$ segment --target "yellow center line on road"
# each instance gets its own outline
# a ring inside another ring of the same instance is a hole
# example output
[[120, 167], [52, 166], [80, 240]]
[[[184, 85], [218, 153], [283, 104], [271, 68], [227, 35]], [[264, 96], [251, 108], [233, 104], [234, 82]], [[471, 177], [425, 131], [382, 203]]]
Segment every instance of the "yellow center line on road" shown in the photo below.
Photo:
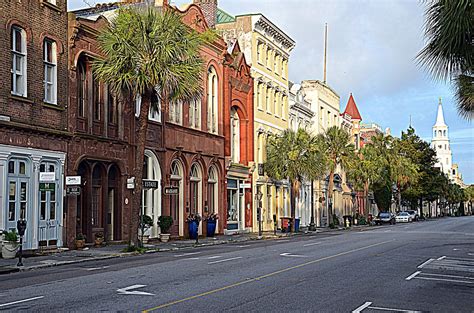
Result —
[[394, 241], [393, 239], [386, 241], [359, 248], [354, 249], [329, 256], [317, 259], [310, 261], [294, 266], [289, 267], [273, 272], [250, 279], [249, 279], [225, 286], [195, 295], [163, 304], [152, 308], [143, 310], [142, 312], [145, 313], [157, 310], [181, 303], [206, 296], [212, 294], [252, 282], [254, 282], [289, 271], [313, 264], [330, 259], [349, 254], [355, 252], [368, 249], [374, 247], [382, 245]]

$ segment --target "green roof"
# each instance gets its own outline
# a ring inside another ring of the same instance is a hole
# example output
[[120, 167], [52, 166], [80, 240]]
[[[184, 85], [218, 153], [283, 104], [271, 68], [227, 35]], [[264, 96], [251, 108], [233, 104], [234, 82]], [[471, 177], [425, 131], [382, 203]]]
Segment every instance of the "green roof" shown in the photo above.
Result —
[[226, 23], [235, 22], [235, 17], [218, 8], [217, 11], [216, 24], [221, 24]]

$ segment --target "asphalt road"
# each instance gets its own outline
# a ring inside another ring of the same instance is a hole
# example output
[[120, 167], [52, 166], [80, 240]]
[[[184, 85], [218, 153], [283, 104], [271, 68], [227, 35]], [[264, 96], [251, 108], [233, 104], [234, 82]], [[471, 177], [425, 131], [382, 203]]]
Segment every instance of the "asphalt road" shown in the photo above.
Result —
[[222, 312], [385, 312], [389, 311], [474, 312], [474, 216], [470, 216], [380, 227], [372, 230], [317, 234], [309, 236], [297, 236], [285, 239], [232, 244], [79, 264], [0, 276], [0, 310], [14, 311], [19, 310], [48, 312], [75, 311], [86, 312], [115, 311]]

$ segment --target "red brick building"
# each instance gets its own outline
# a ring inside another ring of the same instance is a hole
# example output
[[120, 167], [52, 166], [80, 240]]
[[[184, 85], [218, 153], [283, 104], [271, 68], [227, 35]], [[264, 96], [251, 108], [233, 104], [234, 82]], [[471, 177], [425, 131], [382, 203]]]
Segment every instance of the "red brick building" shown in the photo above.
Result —
[[64, 165], [69, 137], [67, 124], [67, 92], [68, 86], [67, 57], [67, 13], [66, 0], [40, 0], [36, 1], [0, 1], [0, 69], [2, 73], [0, 87], [0, 229], [7, 230], [16, 229], [17, 220], [26, 218], [27, 226], [24, 241], [24, 249], [37, 249], [41, 247], [54, 247], [63, 245], [63, 187]]
[[224, 93], [226, 98], [224, 102], [224, 124], [225, 146], [227, 189], [227, 216], [225, 228], [226, 233], [241, 232], [252, 228], [252, 181], [251, 176], [254, 169], [254, 146], [253, 85], [253, 79], [250, 75], [250, 67], [246, 62], [244, 54], [240, 49], [238, 41], [234, 43], [229, 43], [228, 52], [225, 59], [224, 66], [225, 75], [224, 80]]

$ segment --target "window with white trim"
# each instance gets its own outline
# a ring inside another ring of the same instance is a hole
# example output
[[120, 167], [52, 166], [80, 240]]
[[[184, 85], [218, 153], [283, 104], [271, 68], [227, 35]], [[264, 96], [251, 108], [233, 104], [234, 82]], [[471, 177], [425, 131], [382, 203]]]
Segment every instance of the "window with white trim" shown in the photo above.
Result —
[[[150, 105], [148, 117], [149, 120], [152, 120], [157, 122], [161, 122], [161, 103], [159, 99], [156, 94], [154, 92], [151, 98], [152, 103]], [[135, 117], [139, 117], [140, 113], [141, 105], [142, 98], [140, 94], [136, 96], [135, 107]]]
[[189, 126], [193, 128], [200, 129], [201, 125], [201, 99], [197, 99], [190, 102], [189, 109]]
[[11, 67], [12, 78], [11, 93], [18, 96], [27, 97], [27, 59], [26, 38], [26, 34], [25, 30], [17, 26], [12, 26], [11, 36], [12, 64], [12, 69]]
[[235, 108], [232, 108], [231, 111], [231, 158], [233, 163], [239, 163], [240, 161], [240, 122], [238, 114]]
[[208, 71], [208, 84], [207, 88], [208, 108], [207, 116], [208, 118], [207, 125], [208, 123], [208, 131], [212, 133], [218, 133], [218, 125], [217, 127], [218, 121], [218, 80], [217, 73], [214, 67], [212, 65]]
[[269, 112], [270, 112], [270, 87], [267, 87], [266, 90], [266, 96], [265, 101], [266, 111]]
[[183, 104], [182, 101], [171, 101], [169, 105], [169, 122], [177, 124], [182, 125], [182, 108]]
[[44, 78], [44, 101], [51, 104], [57, 104], [57, 47], [56, 42], [45, 38], [43, 46]]

